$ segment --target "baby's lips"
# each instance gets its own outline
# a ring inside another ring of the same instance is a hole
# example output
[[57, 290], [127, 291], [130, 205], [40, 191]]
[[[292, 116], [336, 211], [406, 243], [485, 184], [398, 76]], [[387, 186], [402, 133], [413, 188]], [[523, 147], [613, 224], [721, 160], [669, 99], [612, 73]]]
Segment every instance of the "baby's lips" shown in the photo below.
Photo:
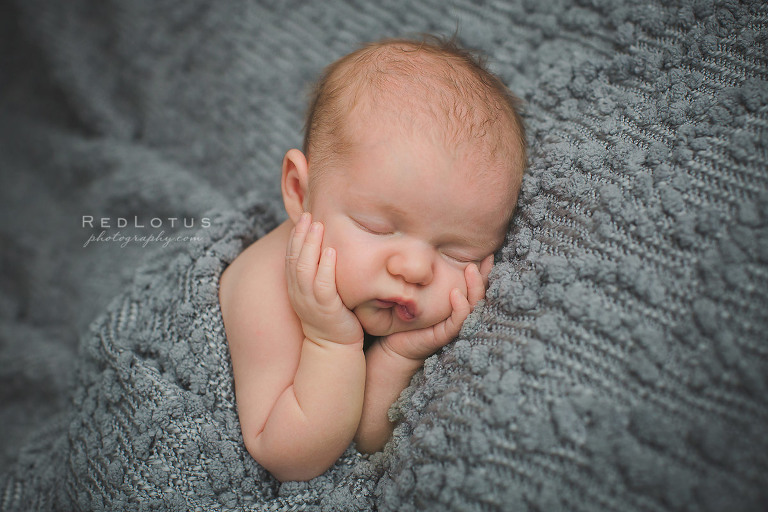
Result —
[[402, 304], [396, 304], [395, 309], [396, 313], [401, 320], [405, 321], [409, 321], [413, 320], [416, 316], [415, 312], [406, 305]]
[[407, 299], [399, 298], [391, 298], [387, 299], [382, 299], [378, 300], [381, 307], [388, 308], [393, 308], [400, 319], [407, 322], [412, 320], [418, 316], [418, 311], [415, 302]]

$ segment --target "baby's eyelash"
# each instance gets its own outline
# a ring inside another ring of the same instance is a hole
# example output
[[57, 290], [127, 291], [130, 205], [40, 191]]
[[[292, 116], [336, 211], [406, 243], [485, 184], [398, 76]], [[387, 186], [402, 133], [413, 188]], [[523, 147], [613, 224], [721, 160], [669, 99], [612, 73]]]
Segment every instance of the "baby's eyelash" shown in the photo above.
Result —
[[380, 228], [373, 228], [357, 220], [353, 219], [356, 225], [363, 230], [369, 233], [377, 235], [386, 235], [393, 234], [391, 230]]
[[444, 256], [449, 259], [458, 263], [465, 264], [478, 263], [478, 260], [473, 259], [471, 258], [467, 258], [454, 256], [448, 255], [450, 254], [443, 253]]

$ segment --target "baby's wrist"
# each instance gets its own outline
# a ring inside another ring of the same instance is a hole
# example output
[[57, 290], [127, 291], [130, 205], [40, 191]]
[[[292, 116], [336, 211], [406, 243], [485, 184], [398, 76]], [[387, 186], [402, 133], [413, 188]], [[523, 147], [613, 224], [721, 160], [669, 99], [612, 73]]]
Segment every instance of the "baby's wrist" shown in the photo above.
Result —
[[307, 340], [320, 346], [339, 345], [363, 345], [364, 335], [362, 328], [358, 325], [353, 325], [341, 326], [333, 332], [323, 326], [319, 326], [315, 324], [302, 321], [302, 328], [304, 335]]
[[362, 350], [364, 339], [362, 335], [358, 338], [351, 337], [348, 339], [335, 339], [314, 333], [309, 333], [305, 332], [305, 341], [323, 348], [342, 347], [358, 347]]

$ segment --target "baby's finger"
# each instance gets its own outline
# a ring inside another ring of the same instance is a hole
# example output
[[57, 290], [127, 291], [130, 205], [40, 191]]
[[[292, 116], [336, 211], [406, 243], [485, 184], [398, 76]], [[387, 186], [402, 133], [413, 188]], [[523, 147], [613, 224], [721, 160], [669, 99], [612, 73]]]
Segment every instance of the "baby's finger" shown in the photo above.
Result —
[[465, 276], [467, 287], [467, 299], [471, 307], [474, 307], [479, 300], [483, 299], [485, 295], [486, 285], [482, 275], [480, 271], [476, 265], [472, 264], [465, 269]]
[[310, 223], [311, 215], [305, 211], [301, 216], [299, 220], [291, 231], [286, 252], [286, 259], [290, 262], [295, 264], [296, 260], [297, 260], [307, 234]]
[[494, 260], [494, 255], [492, 254], [483, 259], [479, 267], [479, 270], [483, 278], [484, 284], [486, 288], [488, 287], [489, 275], [493, 266]]
[[452, 312], [449, 318], [435, 327], [435, 335], [439, 344], [443, 345], [448, 342], [459, 334], [462, 324], [469, 314], [471, 310], [471, 306], [459, 289], [453, 289], [449, 296], [452, 308]]
[[291, 231], [286, 251], [286, 278], [289, 289], [292, 289], [295, 284], [295, 274], [297, 261], [307, 233], [311, 215], [305, 211]]
[[296, 264], [297, 285], [302, 294], [311, 294], [317, 271], [323, 235], [323, 225], [319, 222], [314, 222], [310, 226], [303, 243]]
[[321, 255], [319, 264], [314, 284], [314, 294], [320, 304], [330, 304], [337, 296], [337, 292], [335, 279], [336, 251], [332, 248], [326, 248]]

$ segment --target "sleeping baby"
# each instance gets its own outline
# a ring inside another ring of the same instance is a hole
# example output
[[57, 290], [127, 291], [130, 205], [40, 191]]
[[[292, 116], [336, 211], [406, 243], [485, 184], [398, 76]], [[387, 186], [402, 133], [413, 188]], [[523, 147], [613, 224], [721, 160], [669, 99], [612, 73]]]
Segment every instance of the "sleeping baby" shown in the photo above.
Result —
[[394, 430], [387, 411], [427, 357], [455, 338], [472, 307], [484, 297], [494, 252], [502, 245], [516, 202], [526, 160], [524, 129], [514, 96], [470, 54], [448, 41], [428, 39], [423, 41], [389, 40], [367, 45], [330, 65], [315, 88], [308, 113], [303, 150], [290, 149], [283, 158], [281, 188], [288, 219], [239, 255], [221, 276], [219, 298], [233, 365], [238, 412], [245, 446], [254, 459], [281, 481], [311, 479], [327, 470], [354, 440], [360, 452], [380, 451]]

